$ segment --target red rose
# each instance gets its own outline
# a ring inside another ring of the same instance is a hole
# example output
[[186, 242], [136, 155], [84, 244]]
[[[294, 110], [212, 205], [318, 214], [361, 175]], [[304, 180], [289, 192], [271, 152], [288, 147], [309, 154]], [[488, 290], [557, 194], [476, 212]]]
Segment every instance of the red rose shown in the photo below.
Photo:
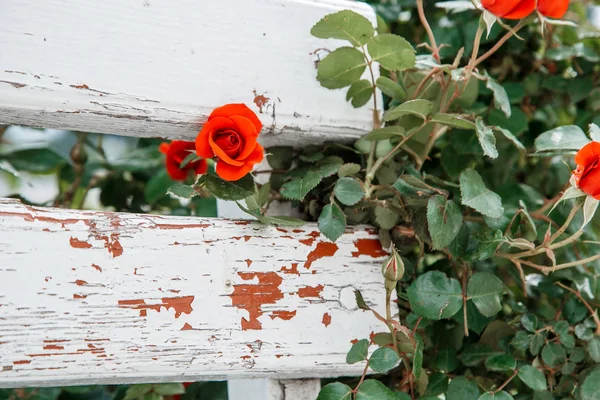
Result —
[[558, 19], [562, 18], [566, 13], [568, 9], [569, 5], [569, 0], [538, 0], [537, 8], [541, 14], [547, 17]]
[[575, 162], [577, 165], [577, 169], [573, 171], [574, 183], [582, 191], [600, 201], [600, 142], [591, 142], [578, 151], [575, 157]]
[[196, 152], [200, 157], [209, 158], [217, 157], [216, 172], [218, 176], [227, 181], [235, 181], [240, 179], [250, 172], [255, 164], [261, 162], [264, 156], [262, 146], [257, 143], [257, 138], [262, 128], [262, 124], [254, 112], [243, 104], [228, 104], [214, 110], [209, 117], [196, 139]]
[[569, 0], [482, 0], [482, 6], [487, 10], [498, 17], [508, 19], [521, 19], [526, 17], [532, 13], [536, 8], [544, 16], [552, 18], [562, 18], [565, 14], [569, 5]]
[[159, 148], [160, 151], [166, 155], [166, 168], [169, 175], [173, 180], [183, 181], [187, 178], [189, 171], [193, 171], [197, 175], [204, 174], [207, 170], [207, 162], [203, 159], [190, 162], [182, 168], [180, 165], [188, 156], [194, 152], [195, 148], [194, 142], [180, 141], [173, 141], [170, 143], [162, 143]]

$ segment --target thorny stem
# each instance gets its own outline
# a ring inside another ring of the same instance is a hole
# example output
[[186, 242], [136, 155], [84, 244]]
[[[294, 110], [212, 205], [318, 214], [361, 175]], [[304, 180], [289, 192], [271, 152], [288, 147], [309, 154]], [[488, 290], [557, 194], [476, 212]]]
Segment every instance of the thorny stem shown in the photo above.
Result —
[[543, 266], [529, 261], [524, 260], [520, 260], [521, 263], [532, 267], [544, 273], [544, 274], [548, 274], [556, 271], [590, 263], [595, 261], [600, 260], [600, 254], [596, 254], [598, 255], [593, 256], [583, 259], [550, 267]]
[[[362, 51], [370, 73], [373, 93], [373, 129], [377, 129], [381, 126], [381, 122], [377, 102], [377, 91], [374, 72], [373, 71], [372, 60], [369, 59], [363, 45], [362, 47]], [[367, 162], [367, 172], [372, 168], [374, 161], [376, 146], [377, 143], [374, 140], [371, 145]], [[370, 197], [370, 185], [373, 178], [369, 179], [368, 175], [365, 181], [366, 191], [366, 198]]]
[[574, 206], [564, 224], [542, 245], [533, 250], [529, 250], [514, 254], [498, 253], [497, 256], [510, 259], [520, 259], [524, 257], [534, 256], [543, 253], [548, 249], [552, 250], [563, 247], [572, 243], [578, 239], [583, 233], [583, 231], [579, 231], [570, 237], [557, 243], [554, 243], [567, 229], [577, 213], [582, 206], [580, 203]]
[[434, 57], [437, 62], [440, 62], [439, 49], [437, 45], [435, 37], [425, 15], [423, 3], [423, 0], [417, 0], [417, 7], [418, 13], [421, 23], [425, 29], [427, 33], [429, 39], [433, 57]]
[[387, 325], [390, 331], [392, 337], [392, 341], [394, 348], [395, 351], [398, 352], [398, 346], [396, 334], [396, 330], [394, 328], [392, 324], [391, 301], [391, 295], [392, 291], [386, 289], [386, 313]]
[[356, 398], [356, 395], [358, 391], [358, 389], [363, 382], [365, 378], [368, 371], [369, 363], [368, 359], [367, 361], [361, 377], [360, 380], [357, 385], [353, 390], [354, 397]]
[[582, 297], [581, 293], [565, 285], [560, 282], [556, 282], [556, 286], [557, 285], [566, 290], [574, 294], [584, 305], [588, 310], [590, 312], [591, 316], [594, 321], [596, 325], [596, 329], [595, 334], [596, 336], [600, 336], [600, 319], [596, 311], [592, 309], [589, 303]]
[[462, 282], [462, 287], [463, 307], [464, 329], [465, 338], [469, 336], [468, 320], [467, 313], [467, 275], [468, 269], [465, 264], [465, 269], [463, 273]]
[[493, 47], [481, 56], [475, 60], [474, 68], [475, 67], [495, 53], [500, 47], [521, 29], [526, 25], [521, 20], [515, 27], [507, 32], [503, 37], [499, 39]]
[[519, 370], [515, 369], [512, 375], [499, 387], [495, 390], [494, 389], [493, 393], [497, 393], [501, 391], [517, 376]]

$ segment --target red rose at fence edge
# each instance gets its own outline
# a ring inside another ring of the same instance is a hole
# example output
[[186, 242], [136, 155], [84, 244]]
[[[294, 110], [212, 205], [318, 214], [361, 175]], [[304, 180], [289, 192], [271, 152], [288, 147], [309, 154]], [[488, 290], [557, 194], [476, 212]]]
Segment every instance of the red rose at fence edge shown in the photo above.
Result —
[[187, 178], [189, 171], [193, 171], [197, 175], [204, 174], [207, 170], [207, 162], [203, 159], [194, 161], [187, 163], [182, 169], [180, 165], [188, 156], [194, 152], [195, 148], [195, 142], [179, 141], [173, 141], [170, 143], [163, 143], [159, 146], [159, 150], [166, 155], [166, 168], [169, 175], [173, 180], [183, 181]]
[[207, 158], [218, 157], [216, 168], [217, 175], [226, 181], [235, 181], [240, 179], [251, 171], [254, 165], [262, 161], [264, 156], [264, 151], [261, 145], [257, 143], [257, 138], [262, 128], [262, 124], [254, 112], [243, 104], [228, 104], [214, 110], [209, 117], [196, 139], [196, 152], [201, 157]]
[[562, 18], [566, 13], [568, 9], [569, 5], [569, 0], [538, 0], [537, 8], [541, 14], [547, 17], [558, 19]]
[[521, 19], [526, 17], [534, 11], [536, 6], [536, 0], [482, 0], [481, 5], [487, 10], [496, 16], [501, 18], [512, 19]]
[[575, 157], [575, 162], [577, 165], [577, 169], [573, 173], [575, 184], [578, 188], [596, 199], [600, 200], [600, 142], [591, 142], [578, 151]]
[[498, 17], [508, 19], [521, 19], [526, 17], [532, 13], [536, 8], [544, 16], [552, 18], [562, 18], [565, 14], [569, 5], [569, 0], [486, 0], [482, 0], [482, 6], [487, 10]]

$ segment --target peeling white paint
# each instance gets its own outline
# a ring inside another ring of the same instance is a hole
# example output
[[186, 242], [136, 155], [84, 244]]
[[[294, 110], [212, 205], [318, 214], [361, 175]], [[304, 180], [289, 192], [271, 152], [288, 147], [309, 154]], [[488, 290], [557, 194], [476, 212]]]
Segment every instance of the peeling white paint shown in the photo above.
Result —
[[333, 48], [348, 44], [341, 41], [326, 41], [311, 37], [310, 28], [326, 14], [342, 9], [354, 9], [376, 23], [375, 12], [365, 3], [340, 0], [234, 0], [208, 1], [182, 0], [175, 2], [163, 0], [82, 2], [77, 0], [3, 0], [0, 11], [0, 123], [137, 136], [193, 139], [213, 108], [227, 103], [244, 102], [259, 112], [257, 96], [269, 98], [259, 115], [265, 127], [261, 139], [264, 145], [314, 143], [330, 140], [352, 140], [368, 132], [372, 126], [372, 116], [368, 105], [356, 111], [345, 99], [345, 90], [329, 91], [316, 82], [315, 50], [324, 47]]
[[279, 229], [245, 221], [95, 212], [27, 207], [13, 200], [0, 199], [0, 387], [209, 380], [265, 377], [269, 379], [358, 375], [364, 366], [344, 364], [350, 342], [386, 330], [370, 313], [356, 309], [347, 298], [352, 289], [360, 289], [368, 303], [382, 309], [384, 297], [380, 265], [383, 256], [374, 229], [365, 227], [350, 228], [335, 245], [320, 237], [313, 223], [298, 229]]

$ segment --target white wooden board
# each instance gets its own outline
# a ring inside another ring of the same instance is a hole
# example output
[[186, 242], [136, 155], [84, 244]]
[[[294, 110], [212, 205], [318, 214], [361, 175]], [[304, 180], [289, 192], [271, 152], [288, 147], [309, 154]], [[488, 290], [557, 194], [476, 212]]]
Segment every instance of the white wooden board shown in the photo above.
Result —
[[368, 105], [356, 111], [345, 100], [345, 90], [331, 91], [320, 86], [316, 79], [316, 61], [327, 53], [316, 49], [327, 47], [332, 49], [345, 43], [312, 38], [309, 32], [311, 27], [326, 14], [342, 9], [352, 9], [363, 14], [375, 23], [375, 13], [364, 3], [341, 0], [116, 0], [91, 1], [69, 0], [1, 0], [0, 6], [0, 123], [128, 135], [193, 139], [208, 115], [215, 107], [234, 102], [247, 103], [258, 113], [265, 127], [261, 139], [264, 145], [316, 143], [326, 140], [348, 140], [366, 133], [372, 128], [372, 115]]
[[268, 377], [268, 379], [360, 375], [363, 365], [345, 365], [345, 355], [352, 341], [386, 329], [369, 313], [356, 308], [354, 289], [361, 290], [367, 302], [382, 310], [385, 295], [379, 266], [385, 256], [373, 228], [361, 227], [350, 229], [334, 244], [321, 237], [313, 224], [293, 229], [274, 228], [247, 221], [93, 212], [30, 207], [13, 200], [0, 199], [0, 387], [205, 380]]

